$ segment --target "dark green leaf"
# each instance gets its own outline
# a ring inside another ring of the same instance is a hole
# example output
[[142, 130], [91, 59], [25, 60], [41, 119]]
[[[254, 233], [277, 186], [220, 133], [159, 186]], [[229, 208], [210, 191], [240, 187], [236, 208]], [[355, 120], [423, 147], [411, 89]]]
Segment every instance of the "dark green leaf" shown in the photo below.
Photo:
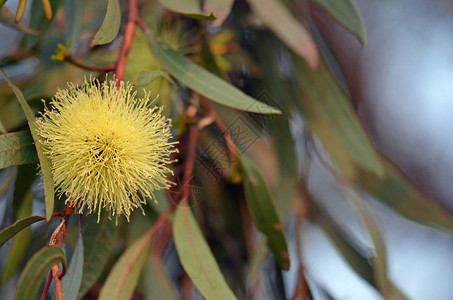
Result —
[[170, 82], [174, 82], [173, 81], [169, 75], [165, 72], [160, 70], [157, 70], [153, 71], [141, 71], [138, 75], [134, 83], [135, 86], [145, 86], [149, 84], [154, 80], [159, 77], [165, 78], [165, 79]]
[[280, 220], [275, 206], [274, 201], [269, 189], [262, 176], [256, 168], [251, 160], [242, 155], [241, 159], [241, 163], [243, 171], [243, 178], [247, 203], [253, 218], [257, 226], [263, 233], [266, 236], [268, 245], [280, 267], [285, 270], [288, 270], [290, 266], [289, 255], [286, 240], [283, 231], [283, 226]]
[[32, 224], [42, 220], [45, 220], [45, 218], [40, 216], [31, 216], [19, 220], [17, 221], [13, 224], [5, 228], [1, 231], [0, 232], [0, 248], [7, 241], [12, 237], [23, 229]]
[[351, 0], [313, 0], [322, 7], [343, 26], [358, 37], [362, 44], [366, 44], [366, 34], [359, 15], [355, 7], [355, 6]]
[[38, 158], [36, 150], [33, 139], [29, 132], [22, 131], [24, 132], [19, 132], [4, 134], [0, 135], [0, 169], [1, 169], [17, 165], [21, 165], [34, 163], [38, 161]]
[[99, 296], [99, 300], [113, 300], [130, 299], [134, 291], [141, 273], [146, 262], [151, 242], [149, 234], [145, 234], [141, 239], [137, 241], [129, 247], [126, 250], [121, 256], [112, 269], [105, 282]]
[[249, 96], [230, 84], [202, 68], [187, 58], [183, 56], [166, 45], [160, 39], [150, 32], [147, 32], [150, 49], [155, 57], [165, 69], [169, 73], [178, 80], [188, 87], [196, 91], [215, 102], [234, 108], [241, 110], [266, 114], [280, 114], [279, 110], [260, 102]]
[[46, 247], [37, 252], [26, 265], [19, 279], [13, 299], [16, 300], [25, 300], [34, 299], [46, 275], [53, 265], [61, 262], [65, 267], [66, 263], [65, 255], [61, 247], [54, 245], [55, 246]]
[[99, 29], [96, 33], [91, 43], [91, 47], [97, 45], [101, 45], [109, 43], [113, 41], [116, 37], [119, 31], [120, 26], [121, 22], [121, 9], [120, 5], [119, 0], [108, 0], [107, 9], [104, 19]]
[[45, 198], [46, 208], [46, 217], [47, 221], [49, 221], [53, 212], [54, 204], [54, 185], [52, 175], [51, 167], [51, 163], [48, 157], [44, 153], [41, 147], [40, 139], [38, 135], [36, 130], [35, 117], [30, 107], [24, 97], [22, 93], [9, 79], [0, 68], [0, 72], [9, 85], [12, 89], [22, 108], [26, 116], [30, 130], [32, 136], [35, 143], [36, 148], [43, 176]]
[[387, 205], [400, 214], [417, 222], [450, 230], [453, 231], [453, 216], [432, 199], [430, 199], [424, 194], [412, 183], [394, 166], [390, 163], [384, 160], [385, 175], [381, 178], [364, 171], [360, 171], [359, 181], [360, 185], [382, 202]]
[[82, 299], [85, 294], [98, 279], [102, 272], [113, 249], [113, 248], [117, 227], [114, 222], [103, 217], [98, 224], [96, 215], [88, 215], [85, 219], [86, 223], [84, 225], [83, 242], [85, 251], [84, 256], [85, 261], [91, 263], [84, 264], [83, 269], [82, 283], [79, 292], [79, 299]]
[[223, 24], [223, 23], [230, 13], [232, 7], [234, 2], [234, 0], [205, 0], [203, 3], [203, 11], [207, 13], [211, 12], [215, 15], [216, 19], [212, 22], [212, 25], [217, 26], [219, 26]]
[[201, 294], [207, 299], [236, 299], [233, 293], [228, 286], [207, 243], [204, 238], [200, 229], [196, 221], [191, 212], [190, 208], [182, 206], [178, 206], [175, 213], [173, 223], [173, 232], [176, 248], [183, 267]]
[[316, 69], [319, 63], [319, 54], [315, 43], [310, 34], [296, 18], [291, 13], [280, 0], [247, 0], [254, 13], [291, 49], [298, 55], [306, 60], [311, 69]]
[[62, 280], [63, 300], [76, 300], [78, 296], [79, 290], [81, 285], [83, 269], [84, 261], [84, 251], [83, 240], [81, 232], [79, 232], [78, 241], [76, 246], [68, 269], [66, 274]]
[[0, 8], [5, 4], [7, 0], [0, 0]]
[[158, 0], [163, 6], [172, 11], [186, 16], [191, 18], [211, 21], [217, 19], [213, 14], [208, 12], [206, 14], [201, 10], [200, 1], [198, 0]]

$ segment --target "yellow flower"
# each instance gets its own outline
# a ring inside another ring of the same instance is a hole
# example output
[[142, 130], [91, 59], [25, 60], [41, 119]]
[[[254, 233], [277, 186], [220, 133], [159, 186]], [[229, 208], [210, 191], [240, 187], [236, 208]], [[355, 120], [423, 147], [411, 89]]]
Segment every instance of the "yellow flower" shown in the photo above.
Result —
[[129, 221], [130, 212], [145, 202], [140, 195], [151, 197], [155, 189], [168, 189], [171, 183], [167, 178], [171, 171], [167, 166], [170, 162], [170, 154], [176, 151], [171, 141], [170, 120], [161, 115], [162, 107], [151, 107], [148, 95], [141, 99], [137, 99], [135, 93], [131, 93], [132, 87], [129, 83], [121, 82], [120, 87], [116, 88], [116, 80], [100, 83], [96, 80], [91, 80], [79, 88], [69, 83], [69, 90], [59, 90], [51, 104], [51, 109], [47, 108], [36, 122], [44, 149], [51, 161], [55, 186], [59, 189], [59, 194], [68, 196], [66, 202], [73, 206], [79, 214], [87, 207], [90, 213], [97, 210], [99, 221], [101, 210], [105, 208], [111, 216], [124, 214]]

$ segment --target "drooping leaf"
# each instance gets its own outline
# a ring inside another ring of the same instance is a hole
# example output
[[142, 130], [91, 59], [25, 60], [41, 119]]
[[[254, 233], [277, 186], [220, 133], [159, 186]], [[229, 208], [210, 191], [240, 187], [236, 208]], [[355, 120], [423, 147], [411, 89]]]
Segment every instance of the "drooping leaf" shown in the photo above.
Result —
[[[7, 283], [12, 276], [16, 273], [22, 262], [28, 250], [32, 234], [31, 229], [28, 225], [15, 235], [12, 239], [11, 245], [9, 250], [7, 259], [5, 261], [1, 275], [1, 286]], [[33, 195], [29, 189], [16, 213], [16, 219], [21, 219], [30, 216], [32, 209], [33, 199]]]
[[310, 70], [305, 63], [296, 57], [294, 57], [295, 66], [299, 75], [300, 89], [300, 98], [297, 102], [309, 130], [313, 132], [336, 163], [344, 176], [350, 181], [354, 181], [358, 178], [358, 174], [361, 168], [380, 177], [384, 175], [384, 171], [380, 156], [372, 145], [371, 141], [358, 118], [347, 96], [337, 83], [325, 64], [321, 64], [319, 70], [315, 71]]
[[[68, 270], [62, 280], [63, 300], [75, 300], [77, 299], [82, 280], [82, 276], [84, 263], [84, 253], [83, 238], [80, 230], [79, 232], [78, 239]], [[91, 263], [90, 261], [86, 263]]]
[[384, 165], [385, 175], [381, 178], [364, 171], [360, 171], [359, 183], [362, 187], [378, 199], [400, 214], [417, 222], [450, 230], [453, 231], [453, 216], [432, 199], [430, 199], [402, 174], [400, 170], [393, 165], [389, 161], [384, 161]]
[[85, 294], [98, 279], [102, 272], [113, 249], [115, 235], [117, 228], [114, 221], [109, 220], [106, 218], [102, 218], [98, 224], [97, 221], [97, 216], [93, 215], [89, 215], [85, 218], [86, 224], [84, 224], [83, 243], [85, 251], [84, 256], [85, 261], [90, 263], [84, 264], [83, 268], [82, 283], [79, 292], [79, 299], [82, 299]]
[[61, 262], [65, 267], [66, 263], [65, 254], [60, 246], [53, 245], [55, 246], [46, 247], [37, 252], [30, 260], [25, 267], [19, 279], [13, 299], [14, 300], [25, 300], [34, 299], [39, 289], [44, 278], [53, 265]]
[[149, 84], [154, 80], [159, 77], [161, 77], [165, 79], [170, 82], [174, 82], [173, 81], [169, 75], [165, 72], [160, 70], [155, 70], [151, 71], [141, 71], [138, 75], [135, 81], [134, 85], [137, 86], [145, 86]]
[[274, 203], [273, 197], [267, 185], [262, 176], [253, 164], [251, 160], [244, 156], [241, 156], [241, 164], [243, 172], [243, 179], [247, 203], [254, 220], [257, 226], [263, 233], [266, 236], [268, 245], [280, 267], [285, 270], [289, 269], [290, 265], [288, 249], [285, 237], [283, 233], [283, 226], [279, 218], [277, 210]]
[[150, 32], [147, 32], [148, 38], [148, 42], [150, 49], [155, 57], [161, 64], [167, 72], [185, 85], [211, 100], [229, 107], [235, 108], [241, 110], [265, 114], [277, 114], [281, 112], [277, 109], [269, 106], [254, 99], [227, 82], [209, 72], [164, 44], [164, 42]]
[[100, 293], [99, 300], [113, 300], [130, 299], [134, 291], [141, 273], [146, 262], [147, 256], [149, 254], [150, 242], [151, 240], [147, 234], [144, 236], [129, 247], [121, 256], [112, 269], [106, 280]]
[[291, 13], [280, 0], [248, 0], [247, 1], [255, 14], [291, 49], [298, 55], [306, 60], [311, 69], [317, 69], [319, 62], [319, 54], [316, 45], [309, 32], [304, 27]]
[[32, 48], [38, 44], [45, 35], [45, 34], [50, 28], [55, 18], [56, 13], [60, 6], [62, 0], [50, 0], [51, 8], [52, 12], [52, 16], [51, 20], [48, 20], [42, 5], [41, 1], [32, 1], [31, 12], [30, 21], [28, 27], [40, 33], [40, 35], [25, 35], [23, 41], [25, 49], [28, 50]]
[[29, 132], [22, 131], [24, 132], [19, 132], [4, 134], [0, 135], [0, 169], [6, 168], [17, 165], [21, 165], [34, 163], [38, 161], [38, 158], [36, 150], [33, 139]]
[[352, 33], [357, 36], [361, 43], [364, 44], [366, 43], [366, 33], [359, 15], [357, 11], [355, 6], [351, 0], [313, 0], [323, 8], [342, 25]]
[[120, 26], [121, 22], [121, 9], [120, 5], [119, 0], [108, 0], [106, 13], [102, 23], [99, 29], [94, 36], [90, 46], [92, 47], [96, 45], [101, 45], [109, 43], [113, 41], [116, 37], [119, 31]]
[[0, 231], [0, 247], [12, 237], [19, 232], [28, 226], [39, 221], [44, 220], [45, 220], [45, 218], [40, 216], [31, 216], [19, 220], [17, 221], [13, 224], [7, 227]]
[[51, 168], [51, 163], [48, 157], [44, 153], [41, 147], [40, 139], [38, 135], [36, 130], [35, 117], [30, 107], [24, 97], [22, 93], [10, 80], [0, 68], [0, 72], [11, 88], [16, 96], [26, 116], [30, 131], [34, 141], [38, 156], [43, 176], [44, 189], [46, 208], [46, 220], [49, 221], [53, 212], [54, 206], [54, 186]]
[[205, 0], [203, 3], [203, 11], [206, 13], [212, 12], [216, 18], [212, 23], [213, 26], [219, 26], [223, 24], [223, 23], [230, 13], [232, 7], [234, 2], [234, 0]]
[[162, 299], [171, 300], [178, 300], [175, 290], [170, 279], [167, 274], [161, 261], [161, 258], [154, 254], [151, 254], [144, 270], [144, 292], [147, 298], [147, 299], [154, 300]]
[[237, 299], [227, 284], [207, 243], [204, 238], [202, 233], [189, 207], [178, 206], [175, 213], [173, 223], [173, 232], [176, 248], [183, 267], [201, 294], [207, 299]]
[[216, 19], [216, 16], [206, 10], [206, 13], [201, 10], [200, 0], [158, 0], [163, 6], [172, 11], [186, 16], [191, 18], [211, 21]]

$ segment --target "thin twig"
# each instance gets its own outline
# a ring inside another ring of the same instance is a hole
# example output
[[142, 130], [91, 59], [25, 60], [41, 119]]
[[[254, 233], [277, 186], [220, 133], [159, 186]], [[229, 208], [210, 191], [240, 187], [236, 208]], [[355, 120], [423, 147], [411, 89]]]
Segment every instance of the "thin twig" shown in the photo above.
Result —
[[123, 40], [120, 51], [119, 57], [116, 64], [115, 76], [117, 80], [117, 84], [119, 85], [124, 76], [125, 69], [127, 58], [127, 56], [132, 45], [133, 39], [135, 32], [136, 26], [136, 22], [138, 18], [138, 9], [137, 0], [128, 0], [128, 9], [127, 20], [124, 31], [124, 35]]
[[95, 71], [105, 72], [109, 72], [115, 70], [116, 65], [115, 64], [106, 66], [96, 66], [88, 65], [84, 63], [75, 58], [69, 53], [65, 53], [64, 56], [64, 60], [74, 65], [83, 69]]

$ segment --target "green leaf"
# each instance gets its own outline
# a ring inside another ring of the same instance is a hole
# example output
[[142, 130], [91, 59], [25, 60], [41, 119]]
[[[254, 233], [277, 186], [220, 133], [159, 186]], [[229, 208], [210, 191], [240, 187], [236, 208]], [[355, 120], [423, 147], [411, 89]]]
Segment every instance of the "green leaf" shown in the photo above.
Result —
[[402, 174], [402, 172], [388, 161], [384, 161], [384, 165], [385, 175], [381, 178], [362, 170], [359, 174], [359, 184], [362, 187], [382, 202], [397, 212], [404, 216], [417, 222], [446, 229], [453, 231], [453, 216], [434, 200], [430, 199]]
[[[374, 247], [375, 253], [372, 258], [374, 279], [379, 290], [385, 299], [404, 299], [408, 299], [398, 288], [394, 286], [388, 277], [387, 258], [387, 253], [385, 243], [379, 228], [372, 214], [355, 191], [344, 187], [343, 190], [346, 195], [351, 201], [356, 208], [370, 236]], [[399, 296], [396, 298], [395, 295]]]
[[0, 0], [0, 8], [5, 4], [7, 0]]
[[99, 300], [113, 300], [130, 299], [134, 291], [141, 273], [146, 262], [151, 242], [149, 234], [145, 234], [141, 239], [137, 241], [128, 248], [126, 250], [121, 256], [112, 269], [103, 286], [100, 293]]
[[347, 96], [338, 84], [323, 62], [318, 71], [313, 71], [309, 69], [303, 61], [295, 57], [295, 66], [299, 74], [300, 90], [300, 99], [297, 103], [307, 125], [308, 129], [315, 133], [328, 153], [339, 167], [344, 176], [350, 181], [356, 181], [360, 169], [373, 173], [380, 177], [384, 176], [384, 171], [380, 156], [377, 152], [357, 116]]
[[158, 0], [163, 6], [172, 11], [186, 16], [191, 18], [211, 21], [217, 18], [212, 14], [206, 14], [201, 10], [200, 5], [200, 0]]
[[156, 79], [156, 78], [161, 77], [172, 83], [173, 83], [173, 81], [170, 76], [166, 72], [159, 70], [155, 70], [151, 71], [141, 71], [138, 75], [134, 83], [135, 86], [145, 86], [149, 84]]
[[274, 202], [273, 197], [269, 189], [262, 176], [256, 168], [251, 160], [243, 156], [240, 158], [243, 171], [243, 179], [247, 203], [253, 218], [257, 226], [267, 238], [267, 243], [276, 260], [282, 269], [288, 270], [290, 266], [289, 254], [285, 237], [283, 233], [283, 226], [279, 218]]
[[237, 299], [227, 284], [207, 243], [204, 238], [200, 229], [189, 207], [178, 206], [175, 213], [173, 223], [173, 232], [176, 248], [183, 267], [201, 294], [207, 299]]
[[4, 245], [9, 239], [22, 230], [28, 226], [39, 221], [44, 220], [45, 220], [45, 218], [40, 216], [31, 216], [19, 220], [17, 221], [13, 224], [7, 227], [0, 231], [0, 247]]
[[19, 279], [13, 299], [14, 300], [25, 300], [34, 299], [47, 273], [52, 267], [54, 265], [61, 262], [65, 267], [66, 263], [65, 255], [61, 247], [54, 245], [55, 246], [46, 247], [37, 252], [26, 265]]
[[313, 0], [323, 8], [334, 18], [343, 26], [356, 36], [364, 46], [366, 42], [366, 34], [362, 22], [358, 13], [355, 6], [351, 0]]
[[230, 13], [232, 7], [234, 2], [234, 0], [205, 0], [203, 3], [203, 11], [207, 13], [211, 12], [215, 15], [216, 19], [213, 21], [211, 25], [215, 26], [219, 26], [223, 24], [223, 23]]
[[311, 69], [317, 69], [319, 62], [319, 53], [315, 43], [310, 34], [296, 18], [291, 13], [280, 0], [247, 0], [254, 13], [267, 25], [272, 32], [276, 35], [295, 53], [306, 60]]
[[77, 299], [82, 280], [82, 276], [84, 263], [84, 253], [83, 238], [80, 230], [79, 232], [78, 239], [68, 270], [66, 274], [63, 278], [62, 281], [63, 299], [68, 300], [75, 300]]
[[4, 134], [0, 135], [0, 169], [6, 168], [17, 165], [21, 165], [34, 163], [38, 161], [38, 158], [36, 150], [33, 139], [29, 132], [22, 131], [24, 132], [19, 132]]
[[149, 47], [156, 59], [160, 62], [164, 69], [183, 84], [215, 102], [222, 104], [226, 106], [246, 111], [267, 114], [277, 114], [282, 113], [277, 109], [266, 105], [247, 95], [232, 85], [202, 68], [187, 58], [165, 45], [163, 41], [150, 32], [147, 32]]
[[8, 133], [7, 132], [7, 131], [2, 122], [1, 121], [0, 119], [0, 134]]
[[116, 37], [119, 31], [120, 26], [121, 22], [121, 9], [120, 5], [119, 0], [108, 0], [107, 9], [104, 19], [99, 29], [94, 36], [90, 46], [92, 47], [96, 45], [101, 45], [109, 43], [113, 41]]
[[165, 270], [160, 257], [155, 254], [151, 254], [146, 265], [144, 272], [144, 291], [146, 299], [155, 300], [163, 299], [168, 300], [177, 300], [178, 298], [172, 283]]
[[48, 21], [45, 15], [41, 1], [33, 1], [30, 11], [32, 12], [30, 18], [29, 28], [30, 28], [42, 34], [38, 35], [25, 35], [23, 41], [25, 50], [29, 50], [38, 44], [42, 40], [45, 35], [45, 33], [49, 30], [51, 25], [55, 19], [56, 13], [60, 6], [62, 0], [50, 0], [52, 11], [52, 19]]
[[[9, 281], [9, 280], [16, 272], [21, 265], [29, 247], [32, 234], [31, 228], [27, 226], [13, 237], [11, 244], [1, 275], [1, 287]], [[30, 216], [31, 212], [32, 212], [33, 196], [32, 192], [28, 189], [28, 191], [21, 204], [17, 211], [16, 219], [21, 219]]]
[[89, 215], [85, 218], [86, 224], [84, 224], [83, 241], [85, 251], [84, 256], [85, 261], [90, 263], [84, 264], [83, 269], [82, 283], [79, 292], [79, 299], [82, 299], [85, 294], [98, 279], [102, 272], [113, 249], [117, 227], [114, 222], [103, 217], [98, 224], [96, 215]]
[[41, 168], [41, 171], [43, 175], [44, 189], [46, 208], [46, 217], [47, 221], [49, 221], [53, 212], [54, 204], [54, 185], [52, 175], [51, 167], [51, 163], [48, 157], [43, 152], [37, 131], [35, 121], [34, 123], [35, 117], [33, 112], [24, 97], [22, 93], [10, 80], [0, 68], [1, 74], [7, 82], [12, 89], [22, 108], [26, 116], [30, 130], [32, 136], [34, 141], [38, 156]]

